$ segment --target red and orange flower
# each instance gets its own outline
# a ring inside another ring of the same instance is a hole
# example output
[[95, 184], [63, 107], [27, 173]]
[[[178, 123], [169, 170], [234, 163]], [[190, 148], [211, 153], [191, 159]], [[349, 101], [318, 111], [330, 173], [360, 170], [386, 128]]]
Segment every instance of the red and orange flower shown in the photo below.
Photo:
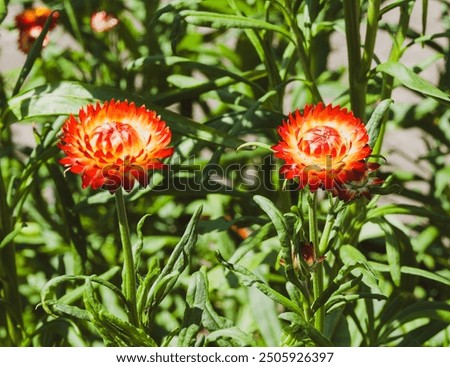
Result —
[[[53, 13], [49, 8], [43, 7], [35, 7], [37, 8], [27, 9], [15, 17], [16, 25], [20, 32], [18, 41], [19, 49], [25, 53], [28, 53], [34, 43], [42, 31], [47, 20], [51, 15], [52, 19], [49, 28], [51, 30], [56, 26], [56, 22], [59, 16], [58, 12]], [[47, 34], [43, 43], [44, 48], [50, 40]]]
[[103, 10], [98, 12], [93, 13], [90, 20], [90, 24], [93, 31], [100, 33], [106, 32], [112, 29], [117, 26], [119, 22], [117, 18]]
[[308, 187], [313, 192], [320, 188], [330, 191], [344, 200], [351, 196], [346, 185], [350, 183], [361, 183], [368, 178], [369, 164], [365, 161], [371, 155], [371, 149], [368, 143], [369, 137], [363, 123], [345, 108], [335, 107], [320, 103], [316, 105], [307, 105], [302, 114], [299, 110], [288, 116], [288, 121], [283, 121], [282, 125], [277, 129], [282, 140], [272, 148], [276, 157], [283, 159], [285, 162], [280, 171], [288, 179], [297, 179], [300, 188]]
[[168, 147], [171, 140], [171, 131], [155, 112], [147, 109], [143, 106], [139, 107], [132, 103], [111, 100], [103, 104], [89, 105], [84, 109], [80, 110], [78, 118], [71, 115], [63, 126], [61, 140], [58, 146], [67, 155], [59, 161], [73, 173], [82, 175], [82, 188], [90, 186], [94, 189], [102, 188], [113, 192], [122, 187], [129, 192], [133, 187], [136, 179], [144, 188], [148, 183], [148, 171], [161, 168], [163, 164], [160, 160], [173, 154], [173, 148]]

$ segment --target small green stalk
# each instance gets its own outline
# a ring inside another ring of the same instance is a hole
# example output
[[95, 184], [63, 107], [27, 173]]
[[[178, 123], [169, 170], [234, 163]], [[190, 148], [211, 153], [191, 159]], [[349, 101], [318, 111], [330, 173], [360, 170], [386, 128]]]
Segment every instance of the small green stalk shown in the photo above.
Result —
[[[312, 196], [309, 201], [308, 211], [309, 223], [309, 232], [310, 242], [312, 242], [314, 247], [316, 257], [320, 256], [319, 241], [318, 224], [317, 201], [317, 191]], [[323, 290], [323, 269], [321, 264], [317, 264], [316, 270], [312, 273], [313, 291], [313, 296], [315, 301], [322, 294]], [[315, 322], [314, 326], [321, 332], [322, 332], [324, 328], [324, 324], [325, 310], [323, 306], [316, 311], [315, 318]]]
[[333, 228], [336, 218], [337, 213], [340, 207], [341, 202], [336, 198], [332, 198], [330, 193], [330, 207], [328, 211], [325, 225], [320, 239], [319, 246], [319, 252], [315, 255], [319, 257], [324, 255], [328, 251], [329, 247], [329, 238]]
[[124, 295], [128, 303], [129, 311], [129, 320], [134, 326], [139, 326], [139, 322], [137, 310], [136, 291], [136, 274], [133, 256], [130, 232], [127, 217], [123, 193], [121, 188], [115, 192], [116, 205], [118, 216], [119, 228], [121, 239], [124, 259], [123, 270], [123, 289]]
[[[7, 329], [9, 337], [13, 346], [20, 346], [22, 341], [23, 322], [22, 315], [22, 308], [18, 286], [17, 273], [14, 242], [10, 242], [0, 249], [0, 281], [2, 284], [2, 292], [0, 292], [0, 296], [5, 302]], [[4, 184], [1, 166], [0, 164], [0, 235], [2, 239], [13, 231], [14, 225], [9, 206], [7, 202], [7, 196]]]
[[[394, 43], [389, 56], [389, 62], [398, 62], [406, 49], [403, 46], [409, 26], [410, 17], [413, 9], [414, 2], [410, 2], [402, 5], [398, 29], [394, 39]], [[394, 78], [388, 74], [384, 74], [381, 94], [380, 99], [383, 100], [390, 98], [392, 93]], [[385, 132], [388, 114], [386, 114], [381, 124], [379, 134], [371, 155], [378, 155], [380, 154]]]
[[353, 0], [344, 0], [344, 11], [348, 58], [349, 72], [350, 96], [352, 110], [355, 115], [365, 121], [365, 83], [360, 79], [361, 71], [361, 43], [359, 25], [360, 27], [360, 5], [359, 1]]

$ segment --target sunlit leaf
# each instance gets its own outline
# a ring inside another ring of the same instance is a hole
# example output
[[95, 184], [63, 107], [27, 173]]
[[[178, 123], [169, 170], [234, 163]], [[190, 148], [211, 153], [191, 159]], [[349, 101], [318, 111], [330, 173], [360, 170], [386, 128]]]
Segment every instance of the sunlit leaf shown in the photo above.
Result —
[[446, 93], [442, 91], [429, 82], [418, 75], [404, 65], [400, 63], [394, 62], [387, 62], [377, 66], [376, 69], [377, 71], [385, 73], [395, 78], [402, 84], [406, 87], [421, 94], [431, 97], [445, 104], [450, 104], [450, 96]]
[[[3, 113], [1, 121], [7, 123], [46, 117], [48, 119], [63, 115], [77, 115], [80, 109], [88, 104], [92, 104], [98, 101], [106, 101], [112, 99], [133, 101], [140, 105], [145, 103], [142, 99], [117, 89], [105, 87], [98, 87], [76, 82], [68, 82], [64, 81], [44, 85], [19, 94], [7, 101], [7, 107]], [[146, 101], [146, 107], [155, 111], [164, 119], [172, 130], [182, 135], [217, 145], [221, 145], [236, 149], [245, 141], [228, 135], [208, 126], [197, 123], [190, 119]]]

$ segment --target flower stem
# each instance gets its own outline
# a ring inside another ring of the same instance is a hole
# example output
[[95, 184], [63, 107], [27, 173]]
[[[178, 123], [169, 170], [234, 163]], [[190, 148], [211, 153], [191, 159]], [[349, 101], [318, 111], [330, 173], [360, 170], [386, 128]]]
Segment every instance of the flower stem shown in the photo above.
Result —
[[[414, 2], [407, 3], [400, 5], [400, 14], [399, 25], [394, 38], [394, 42], [388, 60], [390, 62], [398, 62], [406, 49], [406, 48], [403, 44], [406, 38], [407, 33], [409, 29], [409, 24], [414, 4]], [[391, 97], [394, 86], [394, 79], [391, 75], [385, 74], [383, 77], [382, 89], [380, 99], [383, 100]], [[378, 155], [380, 154], [388, 119], [388, 114], [386, 114], [382, 121], [378, 137], [372, 152], [373, 155]]]
[[137, 311], [136, 292], [136, 275], [132, 249], [130, 232], [127, 217], [123, 193], [121, 188], [115, 192], [116, 205], [118, 216], [119, 228], [121, 239], [124, 259], [123, 270], [123, 283], [122, 288], [126, 299], [127, 299], [129, 310], [129, 320], [133, 325], [138, 326], [139, 322]]
[[[316, 256], [320, 256], [319, 241], [318, 225], [317, 204], [317, 192], [314, 192], [308, 206], [309, 228], [309, 232], [310, 240], [313, 244]], [[323, 270], [321, 264], [317, 264], [316, 270], [312, 273], [313, 291], [313, 296], [315, 301], [320, 296], [323, 291]], [[314, 323], [315, 327], [321, 332], [323, 331], [324, 327], [324, 321], [325, 311], [323, 306], [316, 311]]]
[[[14, 242], [10, 242], [0, 249], [0, 278], [1, 286], [0, 296], [5, 302], [5, 309], [7, 328], [9, 337], [13, 346], [20, 346], [22, 339], [23, 322], [22, 315], [22, 309], [18, 284]], [[9, 234], [13, 231], [14, 226], [9, 205], [7, 201], [7, 195], [3, 179], [2, 171], [0, 165], [0, 238], [4, 239]]]
[[364, 121], [365, 119], [365, 113], [364, 109], [365, 105], [365, 84], [360, 80], [361, 60], [361, 40], [359, 27], [360, 25], [360, 2], [353, 0], [344, 0], [343, 4], [344, 6], [345, 24], [347, 45], [348, 61], [349, 75], [350, 93], [351, 105], [353, 113]]

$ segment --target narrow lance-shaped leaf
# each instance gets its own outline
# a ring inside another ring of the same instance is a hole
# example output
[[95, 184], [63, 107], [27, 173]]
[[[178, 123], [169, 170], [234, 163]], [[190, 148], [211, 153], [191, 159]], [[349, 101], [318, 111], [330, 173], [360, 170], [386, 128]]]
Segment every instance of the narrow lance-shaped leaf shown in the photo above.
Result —
[[[237, 149], [244, 141], [208, 126], [197, 123], [188, 118], [151, 103], [145, 103], [141, 98], [117, 89], [105, 87], [99, 87], [76, 82], [62, 81], [43, 85], [19, 94], [7, 101], [7, 107], [3, 113], [0, 120], [5, 124], [21, 121], [27, 119], [35, 119], [45, 117], [78, 114], [80, 108], [98, 101], [104, 101], [112, 99], [121, 100], [131, 100], [140, 105], [145, 104], [146, 107], [155, 111], [162, 117], [173, 131], [181, 135], [213, 144]], [[0, 129], [4, 127], [0, 125]]]
[[[450, 278], [447, 277], [440, 274], [431, 272], [426, 270], [412, 267], [408, 266], [402, 266], [400, 270], [402, 274], [406, 274], [413, 275], [421, 277], [441, 283], [445, 285], [450, 286]], [[389, 272], [390, 270], [389, 265], [379, 263], [375, 262], [370, 262], [371, 267], [375, 270], [381, 272]]]
[[282, 214], [270, 200], [262, 196], [257, 195], [253, 197], [254, 200], [269, 217], [274, 225], [278, 235], [282, 249], [283, 257], [285, 261], [289, 261], [291, 254], [291, 242], [286, 221]]
[[181, 239], [174, 249], [168, 260], [166, 265], [162, 270], [158, 277], [152, 285], [147, 298], [146, 307], [149, 310], [148, 323], [150, 323], [155, 315], [156, 307], [164, 298], [172, 288], [176, 282], [179, 276], [187, 266], [190, 253], [193, 246], [197, 240], [197, 228], [202, 210], [202, 206], [199, 206], [190, 221]]
[[179, 333], [178, 345], [182, 347], [194, 346], [196, 341], [197, 334], [201, 327], [201, 323], [207, 297], [207, 291], [204, 279], [200, 272], [197, 272], [192, 275], [186, 295], [186, 300], [187, 306], [184, 315], [182, 327]]
[[27, 225], [26, 223], [22, 223], [22, 224], [16, 227], [13, 231], [8, 234], [1, 240], [0, 245], [0, 249], [1, 249], [13, 241], [16, 236], [19, 235], [23, 228], [27, 227]]
[[378, 137], [380, 128], [385, 117], [386, 113], [388, 113], [390, 105], [393, 103], [393, 99], [387, 99], [380, 102], [372, 114], [366, 126], [367, 131], [369, 136], [369, 146], [374, 147]]
[[216, 256], [219, 262], [235, 274], [243, 285], [256, 288], [274, 301], [284, 306], [288, 310], [295, 314], [297, 322], [304, 329], [306, 334], [315, 342], [319, 345], [324, 346], [331, 346], [332, 344], [329, 339], [311, 325], [304, 319], [303, 312], [295, 303], [276, 291], [270, 287], [257, 276], [244, 267], [237, 264], [232, 264], [226, 261], [218, 251]]
[[291, 34], [285, 29], [267, 22], [243, 16], [201, 11], [184, 10], [180, 12], [180, 15], [189, 23], [201, 26], [208, 26], [213, 28], [224, 29], [238, 28], [243, 29], [256, 29], [273, 31], [279, 33], [292, 40]]
[[7, 14], [8, 9], [7, 8], [9, 1], [10, 0], [0, 0], [0, 24], [2, 23], [5, 18]]
[[397, 79], [401, 84], [410, 89], [419, 93], [433, 98], [444, 104], [450, 104], [450, 96], [446, 93], [442, 91], [429, 82], [418, 75], [401, 63], [393, 62], [387, 62], [377, 66], [376, 69], [377, 71], [385, 73]]
[[138, 238], [136, 242], [133, 247], [133, 257], [135, 265], [135, 269], [139, 269], [140, 259], [140, 258], [144, 243], [144, 237], [142, 231], [142, 229], [146, 219], [151, 215], [149, 214], [145, 214], [139, 221], [137, 225], [137, 234]]
[[293, 264], [291, 239], [290, 237], [287, 223], [283, 215], [270, 200], [262, 196], [256, 195], [253, 200], [264, 210], [271, 220], [277, 232], [281, 246], [281, 256], [285, 263], [285, 272], [288, 279], [304, 292], [305, 296], [307, 297], [304, 287], [300, 284], [300, 281]]
[[378, 224], [381, 229], [385, 234], [385, 238], [386, 250], [387, 257], [390, 268], [390, 273], [393, 281], [396, 286], [400, 286], [401, 278], [400, 248], [399, 241], [397, 237], [393, 227], [389, 223], [382, 219], [378, 219], [374, 222]]
[[303, 314], [303, 311], [293, 302], [287, 298], [283, 295], [271, 288], [262, 280], [243, 266], [236, 264], [232, 264], [226, 261], [218, 251], [216, 256], [220, 263], [230, 270], [236, 275], [243, 285], [250, 287], [255, 287], [270, 298], [276, 302], [282, 305], [291, 311], [295, 312], [299, 314]]
[[253, 337], [245, 333], [237, 327], [231, 327], [231, 328], [216, 330], [206, 336], [206, 342], [207, 344], [215, 342], [218, 343], [223, 339], [231, 339], [237, 343], [240, 347], [249, 346], [254, 346], [255, 342]]
[[[350, 272], [357, 268], [361, 267], [365, 267], [364, 262], [358, 261], [354, 261], [344, 265], [340, 270], [338, 274], [332, 281], [319, 297], [316, 299], [311, 308], [313, 313], [321, 307], [325, 305], [328, 300], [344, 283], [346, 279]], [[350, 281], [350, 284], [355, 285], [362, 279], [362, 273], [360, 276]]]
[[141, 346], [156, 347], [157, 345], [154, 340], [141, 329], [136, 327], [127, 321], [123, 320], [109, 312], [97, 299], [95, 296], [93, 287], [88, 277], [86, 280], [84, 296], [83, 298], [86, 309], [89, 314], [91, 322], [92, 322], [108, 346], [115, 346], [136, 347]]
[[19, 93], [20, 89], [25, 81], [31, 70], [43, 47], [43, 43], [53, 21], [53, 14], [58, 11], [53, 11], [48, 17], [44, 26], [40, 34], [33, 44], [27, 56], [24, 66], [23, 66], [18, 79], [15, 86], [12, 94], [13, 96]]
[[[78, 307], [71, 306], [69, 305], [80, 299], [83, 295], [85, 284], [84, 286], [87, 276], [83, 275], [64, 275], [52, 279], [45, 284], [41, 291], [41, 304], [45, 311], [50, 314], [63, 315], [65, 311], [70, 311], [72, 307], [75, 309], [80, 310]], [[126, 301], [120, 290], [116, 286], [109, 282], [107, 280], [113, 277], [120, 271], [120, 267], [114, 267], [100, 276], [90, 276], [90, 281], [108, 288], [116, 294], [122, 301], [124, 305]], [[69, 292], [58, 300], [53, 298], [59, 285], [66, 282], [83, 282], [83, 285], [80, 286]]]

